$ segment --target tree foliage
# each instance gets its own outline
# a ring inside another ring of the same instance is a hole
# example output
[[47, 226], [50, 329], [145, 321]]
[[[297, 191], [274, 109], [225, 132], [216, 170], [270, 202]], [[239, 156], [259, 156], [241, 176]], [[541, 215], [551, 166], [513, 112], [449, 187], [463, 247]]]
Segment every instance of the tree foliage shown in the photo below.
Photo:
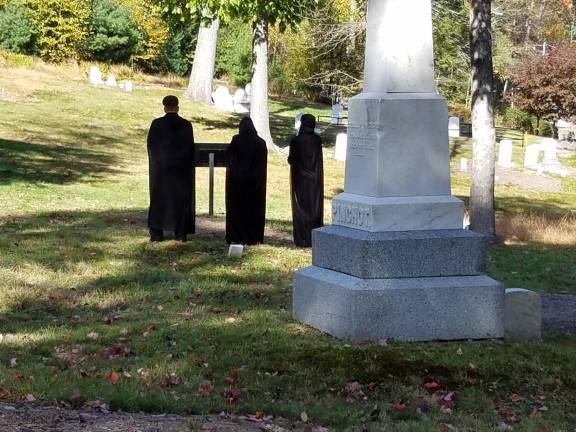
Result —
[[13, 1], [7, 4], [3, 10], [0, 10], [0, 48], [9, 50], [18, 53], [28, 54], [33, 53], [35, 46], [35, 38], [34, 29], [31, 21], [28, 16], [24, 7], [19, 1]]
[[90, 17], [88, 45], [88, 50], [92, 58], [101, 61], [119, 63], [128, 61], [141, 47], [143, 40], [143, 35], [133, 20], [129, 9], [122, 5], [117, 4], [112, 0], [95, 0], [92, 4], [92, 9]]
[[520, 64], [513, 75], [514, 90], [510, 99], [522, 109], [540, 118], [548, 120], [556, 120], [560, 118], [576, 120], [576, 45], [564, 44], [552, 49], [548, 55], [533, 55]]
[[82, 57], [85, 52], [86, 41], [88, 34], [88, 28], [90, 12], [90, 0], [24, 0], [34, 25], [37, 36], [37, 43], [41, 56], [48, 60], [57, 62], [74, 57]]

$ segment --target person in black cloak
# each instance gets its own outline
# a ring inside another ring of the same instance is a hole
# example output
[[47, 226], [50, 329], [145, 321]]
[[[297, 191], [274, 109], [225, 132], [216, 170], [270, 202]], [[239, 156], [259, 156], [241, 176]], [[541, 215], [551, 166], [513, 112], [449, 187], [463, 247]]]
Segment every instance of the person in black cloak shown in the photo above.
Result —
[[295, 244], [300, 247], [311, 247], [311, 230], [323, 226], [323, 203], [324, 195], [322, 142], [320, 137], [315, 133], [316, 121], [313, 115], [306, 114], [301, 117], [301, 125], [298, 135], [291, 141], [288, 161], [291, 166], [291, 193], [293, 224], [293, 235]]
[[266, 142], [259, 137], [252, 121], [249, 117], [244, 117], [239, 124], [239, 134], [234, 136], [230, 144], [227, 148], [228, 166], [226, 176], [226, 243], [244, 244], [249, 245], [263, 243], [264, 237], [266, 198], [267, 166], [267, 151]]
[[176, 96], [166, 96], [162, 101], [166, 115], [153, 121], [148, 134], [147, 145], [149, 160], [149, 178], [150, 204], [148, 216], [148, 224], [151, 241], [163, 241], [163, 231], [170, 231], [174, 233], [176, 239], [185, 242], [188, 234], [193, 234], [195, 229], [194, 189], [195, 159], [193, 129], [191, 123], [178, 115], [179, 109], [179, 102]]

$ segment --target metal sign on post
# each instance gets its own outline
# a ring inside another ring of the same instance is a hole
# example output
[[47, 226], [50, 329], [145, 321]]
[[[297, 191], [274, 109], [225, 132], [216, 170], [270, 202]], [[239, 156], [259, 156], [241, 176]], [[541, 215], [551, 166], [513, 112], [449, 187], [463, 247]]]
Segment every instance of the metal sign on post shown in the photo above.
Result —
[[209, 168], [209, 209], [208, 213], [212, 216], [214, 213], [214, 169], [218, 167], [227, 167], [228, 163], [227, 159], [226, 150], [229, 144], [217, 143], [195, 143], [196, 159], [195, 167], [205, 167]]

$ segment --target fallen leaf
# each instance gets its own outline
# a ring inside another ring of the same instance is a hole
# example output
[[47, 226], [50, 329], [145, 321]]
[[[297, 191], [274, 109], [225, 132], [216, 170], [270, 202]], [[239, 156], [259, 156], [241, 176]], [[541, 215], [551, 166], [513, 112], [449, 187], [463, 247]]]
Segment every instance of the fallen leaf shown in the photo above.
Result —
[[206, 397], [210, 395], [214, 388], [210, 380], [204, 380], [200, 385], [198, 389], [198, 394], [203, 397]]
[[74, 389], [70, 398], [70, 400], [75, 401], [81, 399], [81, 393], [78, 389]]
[[0, 387], [0, 397], [4, 397], [6, 395], [6, 391], [4, 389]]
[[305, 411], [302, 412], [300, 417], [301, 417], [302, 422], [307, 423], [309, 421], [309, 417]]
[[533, 419], [536, 418], [541, 417], [542, 414], [541, 413], [538, 409], [539, 408], [534, 408], [530, 415], [529, 414], [529, 418]]
[[89, 339], [96, 340], [99, 338], [99, 334], [96, 332], [90, 332], [87, 336]]
[[407, 408], [407, 405], [405, 403], [401, 402], [397, 402], [392, 405], [392, 408], [399, 411], [403, 410]]
[[169, 373], [166, 377], [162, 382], [162, 386], [167, 387], [174, 387], [180, 385], [183, 381], [178, 377], [176, 373]]
[[24, 400], [28, 402], [32, 402], [36, 401], [36, 398], [31, 394], [27, 394], [24, 398]]
[[511, 401], [514, 403], [517, 403], [524, 399], [521, 396], [517, 394], [513, 394], [511, 397]]
[[230, 317], [225, 319], [225, 323], [234, 323], [238, 320], [237, 319], [233, 317]]
[[109, 382], [113, 383], [111, 384], [116, 384], [119, 380], [120, 379], [120, 375], [114, 371], [112, 371], [108, 376], [107, 378]]
[[129, 354], [129, 349], [123, 347], [117, 344], [113, 344], [109, 346], [104, 350], [104, 355], [109, 359], [111, 359]]
[[9, 366], [11, 368], [16, 368], [17, 366], [17, 358], [11, 358]]
[[432, 381], [433, 382], [428, 382], [424, 384], [424, 387], [428, 390], [435, 390], [440, 387], [440, 384], [436, 382]]

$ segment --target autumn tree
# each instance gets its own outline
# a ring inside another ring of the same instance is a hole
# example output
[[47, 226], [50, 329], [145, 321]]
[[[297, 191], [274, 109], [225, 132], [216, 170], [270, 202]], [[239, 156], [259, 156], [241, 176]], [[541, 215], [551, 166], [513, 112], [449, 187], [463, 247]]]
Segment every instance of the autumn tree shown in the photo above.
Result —
[[472, 77], [472, 114], [473, 152], [470, 198], [470, 228], [492, 239], [495, 235], [494, 184], [495, 180], [495, 137], [493, 103], [492, 27], [491, 22], [491, 0], [471, 0], [470, 23], [470, 34]]
[[518, 107], [534, 115], [538, 120], [544, 119], [552, 122], [561, 118], [576, 120], [576, 46], [571, 44], [564, 44], [553, 49], [546, 55], [534, 55], [519, 64], [512, 77], [514, 90], [510, 98]]

